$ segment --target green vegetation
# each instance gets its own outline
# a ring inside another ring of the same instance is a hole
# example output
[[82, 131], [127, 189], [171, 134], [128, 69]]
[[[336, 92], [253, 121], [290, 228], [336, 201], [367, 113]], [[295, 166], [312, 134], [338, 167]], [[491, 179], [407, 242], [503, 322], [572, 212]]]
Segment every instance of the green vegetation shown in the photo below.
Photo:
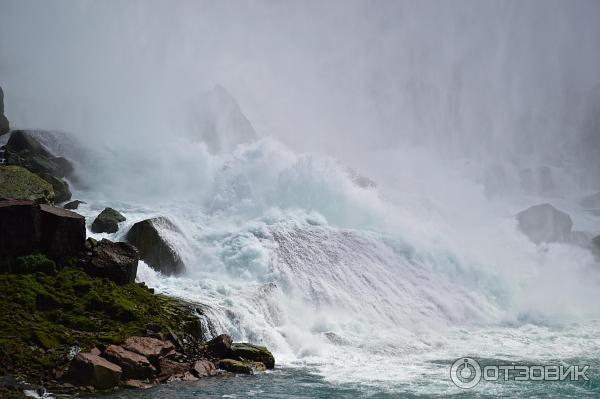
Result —
[[52, 185], [35, 174], [20, 166], [0, 166], [0, 198], [24, 199], [42, 203], [52, 204], [55, 200], [55, 196]]
[[[145, 287], [138, 284], [117, 285], [110, 280], [91, 277], [81, 270], [68, 268], [49, 274], [38, 272], [31, 274], [0, 274], [0, 362], [3, 366], [0, 374], [9, 374], [33, 381], [54, 379], [53, 370], [59, 370], [68, 364], [68, 354], [72, 346], [77, 345], [87, 352], [97, 345], [118, 344], [133, 335], [145, 335], [148, 326], [165, 334], [170, 330], [180, 336], [190, 333], [189, 329], [197, 325], [197, 320], [189, 306], [169, 297], [153, 294]], [[17, 260], [26, 267], [40, 270], [50, 266], [48, 259], [41, 255], [31, 255]]]

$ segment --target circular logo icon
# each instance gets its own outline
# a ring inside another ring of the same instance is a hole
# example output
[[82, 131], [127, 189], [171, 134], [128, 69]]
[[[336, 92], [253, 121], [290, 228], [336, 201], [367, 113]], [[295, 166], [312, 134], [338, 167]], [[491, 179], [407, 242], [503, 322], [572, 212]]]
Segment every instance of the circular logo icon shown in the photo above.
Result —
[[450, 377], [453, 383], [460, 388], [467, 389], [475, 387], [480, 382], [482, 375], [482, 371], [478, 362], [471, 358], [460, 358], [453, 363], [450, 370]]

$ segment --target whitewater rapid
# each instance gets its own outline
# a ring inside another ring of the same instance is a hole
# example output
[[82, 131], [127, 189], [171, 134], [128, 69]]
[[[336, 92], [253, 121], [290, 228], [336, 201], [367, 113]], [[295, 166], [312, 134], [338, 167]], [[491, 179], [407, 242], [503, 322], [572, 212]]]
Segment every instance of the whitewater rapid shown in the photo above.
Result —
[[[73, 197], [87, 201], [78, 211], [86, 216], [88, 226], [106, 205], [116, 208], [128, 218], [114, 235], [87, 233], [97, 238], [123, 239], [131, 224], [150, 217], [166, 216], [179, 228], [179, 233], [163, 232], [185, 261], [187, 272], [179, 277], [164, 277], [140, 261], [137, 278], [160, 292], [204, 304], [215, 334], [228, 333], [236, 340], [264, 344], [273, 350], [279, 365], [305, 368], [335, 383], [396, 390], [443, 392], [454, 389], [447, 377], [449, 360], [468, 355], [502, 359], [562, 359], [600, 352], [597, 303], [599, 282], [598, 267], [589, 251], [563, 243], [537, 247], [517, 231], [513, 216], [527, 201], [488, 202], [480, 185], [461, 174], [416, 164], [420, 156], [393, 165], [401, 172], [376, 175], [377, 187], [357, 186], [345, 166], [331, 158], [310, 154], [296, 154], [270, 139], [239, 147], [233, 154], [212, 156], [200, 146], [190, 146], [176, 159], [162, 158], [127, 171], [127, 167], [141, 161], [134, 157], [124, 162], [114, 155], [102, 164], [94, 189], [77, 189]], [[573, 213], [577, 223], [593, 226], [597, 221], [578, 211], [575, 203], [562, 199], [561, 204]], [[409, 166], [428, 173], [415, 176], [407, 172]], [[138, 197], [125, 187], [142, 188]], [[396, 185], [389, 185], [389, 175], [397, 176]]]

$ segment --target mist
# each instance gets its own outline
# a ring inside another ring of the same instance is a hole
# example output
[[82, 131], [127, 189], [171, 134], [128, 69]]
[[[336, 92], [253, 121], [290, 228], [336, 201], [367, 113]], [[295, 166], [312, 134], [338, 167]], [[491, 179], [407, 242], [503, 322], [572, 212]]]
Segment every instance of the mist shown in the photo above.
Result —
[[[164, 1], [57, 1], [47, 2], [2, 0], [0, 20], [0, 81], [6, 92], [6, 112], [14, 128], [44, 128], [70, 132], [85, 140], [149, 141], [177, 137], [190, 129], [199, 113], [198, 100], [216, 85], [222, 85], [232, 94], [260, 137], [273, 136], [296, 149], [320, 152], [351, 160], [365, 151], [424, 145], [444, 157], [501, 160], [526, 164], [550, 164], [573, 169], [578, 173], [597, 169], [599, 148], [600, 66], [600, 5], [595, 1], [471, 1], [437, 2], [382, 1], [374, 3], [359, 1], [256, 2]], [[598, 186], [597, 178], [587, 176], [586, 184]]]

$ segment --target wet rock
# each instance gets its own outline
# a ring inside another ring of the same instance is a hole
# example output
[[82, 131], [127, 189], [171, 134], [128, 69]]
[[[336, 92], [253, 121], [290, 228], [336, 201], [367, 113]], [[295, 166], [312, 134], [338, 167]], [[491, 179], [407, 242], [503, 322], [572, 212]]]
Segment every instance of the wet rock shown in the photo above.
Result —
[[79, 206], [81, 204], [86, 204], [86, 202], [78, 200], [74, 200], [63, 205], [63, 208], [69, 210], [76, 210]]
[[93, 222], [91, 228], [92, 232], [97, 233], [113, 233], [117, 232], [119, 227], [118, 224], [126, 220], [124, 216], [117, 211], [111, 208], [107, 207], [101, 212]]
[[256, 362], [242, 361], [231, 359], [223, 359], [218, 362], [218, 367], [223, 370], [233, 373], [240, 374], [254, 374], [255, 371], [265, 371], [266, 368], [264, 364]]
[[122, 387], [132, 389], [147, 389], [153, 387], [153, 385], [140, 380], [130, 379], [125, 381], [122, 385]]
[[247, 343], [235, 343], [231, 345], [230, 355], [233, 359], [256, 362], [259, 362], [265, 365], [265, 367], [269, 369], [273, 369], [275, 364], [274, 358], [272, 354], [266, 347], [262, 346], [255, 345]]
[[117, 365], [99, 356], [88, 353], [79, 353], [73, 360], [70, 367], [69, 375], [71, 379], [80, 385], [85, 386], [89, 385], [97, 389], [107, 389], [112, 388], [118, 385], [122, 374], [122, 369]]
[[211, 361], [204, 359], [194, 362], [191, 371], [197, 378], [212, 376], [218, 374], [215, 365]]
[[133, 379], [147, 379], [156, 373], [156, 369], [149, 361], [146, 357], [134, 352], [125, 349], [119, 346], [111, 345], [104, 351], [103, 357], [116, 364], [122, 368], [124, 378]]
[[157, 364], [159, 359], [164, 357], [175, 349], [172, 343], [154, 338], [150, 337], [143, 337], [135, 336], [127, 339], [122, 346], [125, 350], [131, 351], [146, 357], [154, 364]]
[[517, 214], [518, 226], [521, 231], [532, 241], [537, 244], [544, 242], [565, 242], [570, 239], [572, 226], [572, 220], [568, 214], [557, 209], [551, 205], [546, 203], [533, 206]]
[[84, 266], [86, 272], [91, 276], [107, 278], [119, 284], [133, 283], [136, 277], [139, 258], [137, 250], [129, 244], [122, 242], [114, 242], [104, 239], [96, 243], [92, 250], [92, 255], [90, 260]]
[[71, 163], [64, 158], [54, 156], [41, 144], [29, 134], [21, 130], [12, 132], [6, 146], [6, 148], [9, 154], [8, 159], [8, 164], [22, 166], [35, 173], [40, 174], [45, 174], [61, 178], [71, 175], [74, 169]]
[[160, 233], [159, 228], [169, 230], [177, 234], [178, 230], [168, 219], [162, 217], [148, 219], [137, 223], [132, 226], [125, 239], [136, 247], [140, 252], [141, 259], [154, 269], [166, 275], [178, 274], [184, 271], [185, 266], [181, 258], [173, 247]]
[[13, 166], [4, 166], [0, 167], [0, 198], [7, 199], [21, 199], [33, 201], [37, 203], [50, 204], [55, 201], [55, 194], [52, 185], [32, 172], [20, 166], [11, 165]]
[[51, 185], [53, 189], [55, 196], [54, 202], [61, 203], [69, 200], [72, 196], [68, 183], [64, 180], [53, 176], [48, 174], [40, 174], [40, 177]]
[[77, 213], [60, 208], [47, 205], [40, 205], [41, 223], [41, 247], [43, 252], [56, 259], [65, 259], [69, 257], [78, 255], [84, 248], [86, 236], [85, 225], [85, 218]]
[[223, 334], [214, 338], [210, 341], [205, 344], [205, 348], [207, 353], [214, 358], [218, 358], [218, 359], [226, 357], [230, 353], [232, 345], [232, 339], [229, 335]]

